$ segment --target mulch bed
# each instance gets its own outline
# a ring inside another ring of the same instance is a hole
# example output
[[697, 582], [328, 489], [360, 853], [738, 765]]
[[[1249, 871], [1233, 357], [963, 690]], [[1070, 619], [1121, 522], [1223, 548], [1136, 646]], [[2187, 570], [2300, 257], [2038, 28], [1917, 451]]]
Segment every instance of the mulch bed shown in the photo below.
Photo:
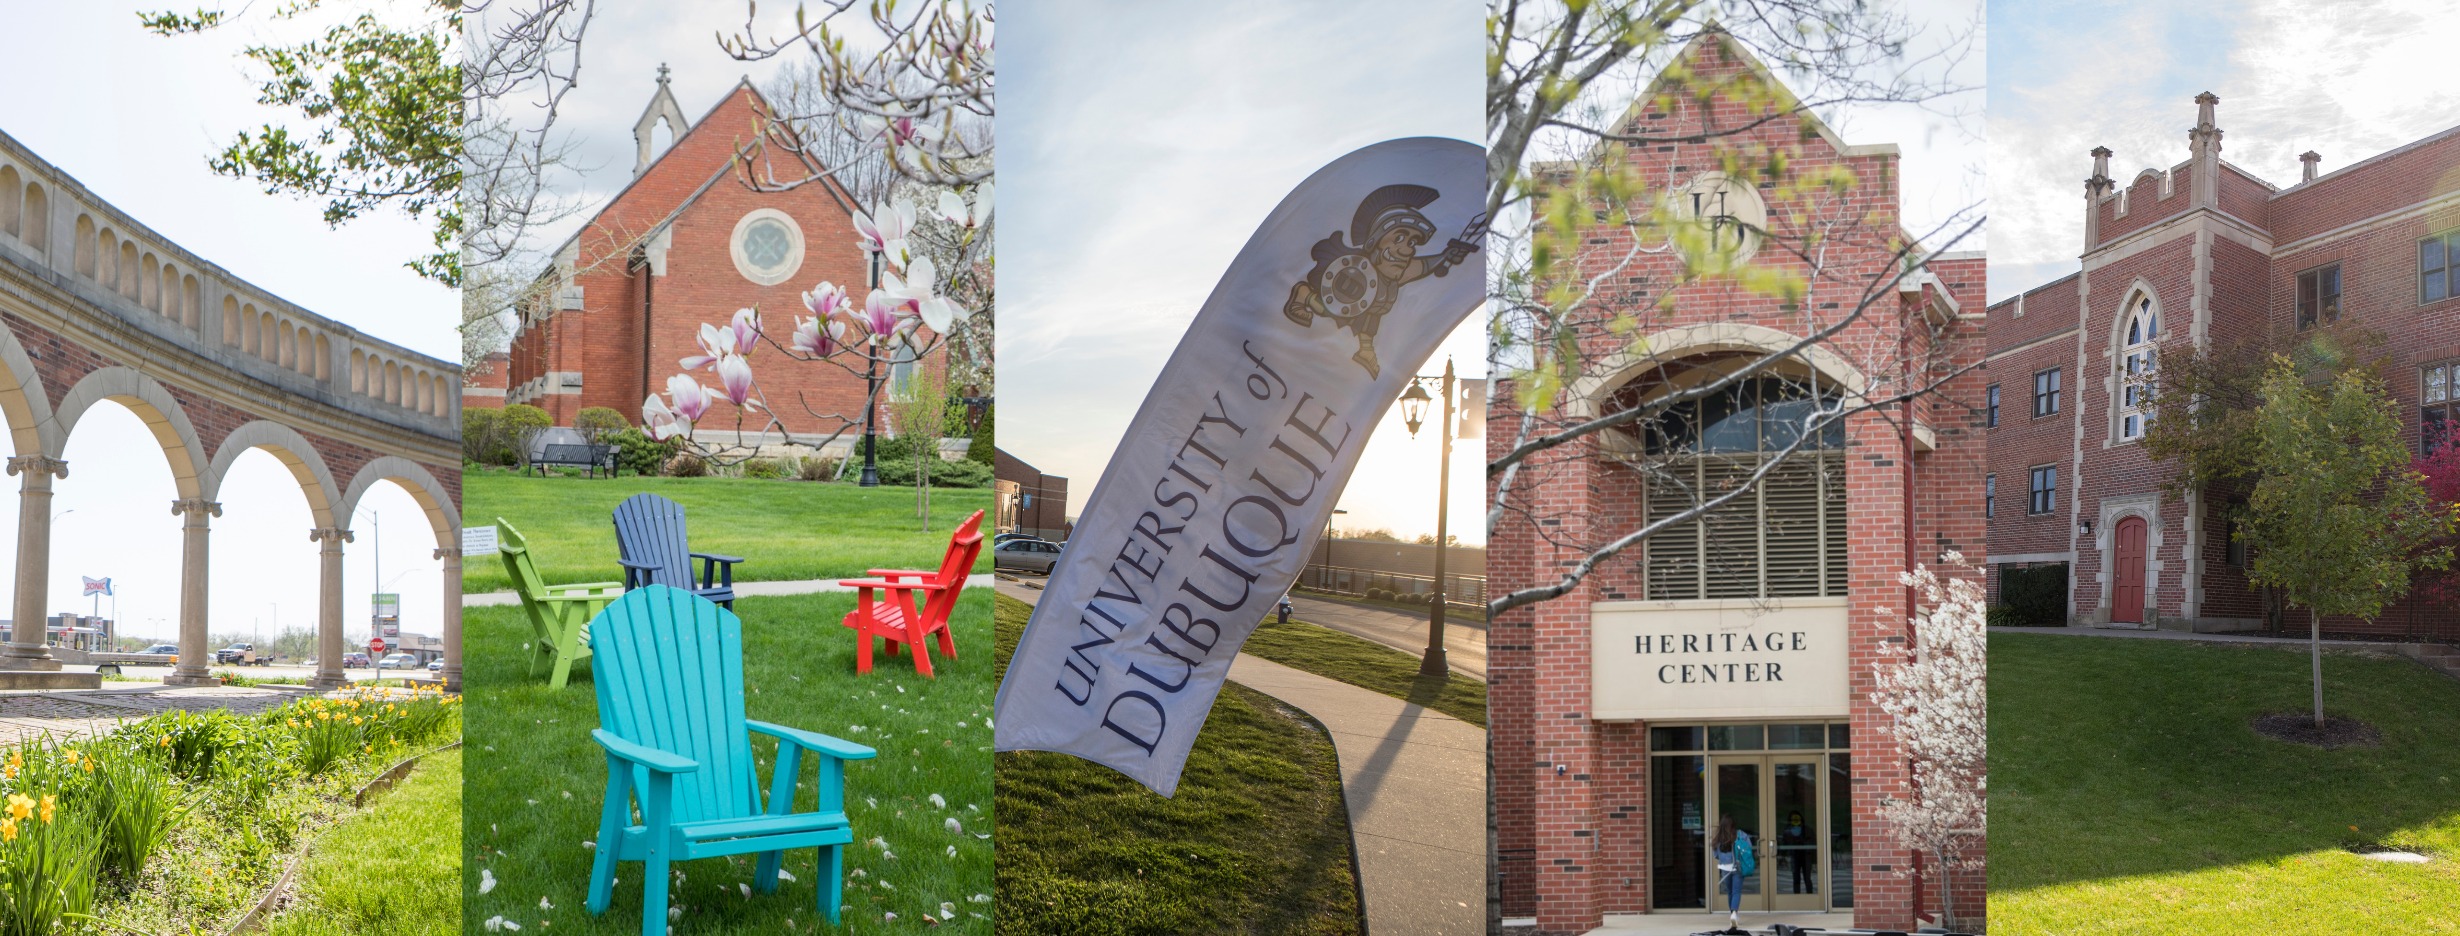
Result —
[[2319, 729], [2310, 713], [2279, 713], [2256, 716], [2251, 725], [2257, 733], [2276, 740], [2329, 750], [2354, 746], [2372, 747], [2380, 745], [2380, 732], [2371, 724], [2342, 717], [2328, 716]]

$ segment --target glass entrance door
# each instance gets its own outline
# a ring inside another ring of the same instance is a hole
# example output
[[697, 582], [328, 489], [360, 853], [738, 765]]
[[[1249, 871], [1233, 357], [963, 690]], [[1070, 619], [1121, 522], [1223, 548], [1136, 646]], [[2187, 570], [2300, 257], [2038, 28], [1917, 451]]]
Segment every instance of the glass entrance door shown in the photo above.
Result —
[[[1740, 910], [1820, 911], [1829, 907], [1823, 886], [1826, 862], [1824, 773], [1817, 755], [1712, 755], [1708, 796], [1719, 819], [1730, 818], [1751, 840], [1757, 868], [1741, 880]], [[1723, 911], [1728, 905], [1726, 874], [1716, 870], [1713, 854], [1707, 858], [1713, 889], [1709, 902], [1710, 911]]]

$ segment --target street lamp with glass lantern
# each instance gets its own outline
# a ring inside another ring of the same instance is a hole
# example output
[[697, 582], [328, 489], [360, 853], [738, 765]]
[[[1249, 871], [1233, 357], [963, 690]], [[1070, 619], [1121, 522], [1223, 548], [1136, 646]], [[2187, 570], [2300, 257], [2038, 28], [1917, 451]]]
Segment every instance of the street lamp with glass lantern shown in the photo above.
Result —
[[1426, 389], [1427, 384], [1437, 384], [1443, 398], [1442, 424], [1437, 427], [1440, 442], [1439, 499], [1435, 540], [1435, 558], [1433, 595], [1430, 603], [1428, 644], [1422, 656], [1420, 676], [1449, 677], [1444, 640], [1447, 603], [1445, 562], [1448, 545], [1448, 518], [1449, 472], [1455, 415], [1456, 379], [1452, 360], [1448, 357], [1444, 372], [1439, 376], [1416, 376], [1399, 399], [1404, 422], [1414, 440], [1433, 398]]

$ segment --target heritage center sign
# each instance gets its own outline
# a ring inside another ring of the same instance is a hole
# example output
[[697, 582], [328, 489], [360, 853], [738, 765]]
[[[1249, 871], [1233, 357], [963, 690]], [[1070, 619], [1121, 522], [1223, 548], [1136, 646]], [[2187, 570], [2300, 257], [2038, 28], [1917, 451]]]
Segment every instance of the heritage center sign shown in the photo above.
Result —
[[1850, 716], [1846, 604], [1844, 598], [1796, 598], [1792, 599], [1658, 602], [1613, 601], [1596, 603], [1592, 609], [1592, 719], [1661, 721], [1691, 718], [1843, 717]]

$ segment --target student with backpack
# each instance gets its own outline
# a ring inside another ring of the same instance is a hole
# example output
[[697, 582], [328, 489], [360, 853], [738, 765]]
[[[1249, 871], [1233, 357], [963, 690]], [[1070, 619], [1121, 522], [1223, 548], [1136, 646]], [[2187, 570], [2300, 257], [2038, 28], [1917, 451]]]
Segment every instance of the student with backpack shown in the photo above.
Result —
[[1747, 832], [1737, 829], [1731, 815], [1722, 815], [1713, 844], [1717, 868], [1723, 877], [1723, 885], [1728, 897], [1730, 929], [1739, 929], [1739, 905], [1743, 880], [1756, 872], [1756, 861], [1750, 837]]

